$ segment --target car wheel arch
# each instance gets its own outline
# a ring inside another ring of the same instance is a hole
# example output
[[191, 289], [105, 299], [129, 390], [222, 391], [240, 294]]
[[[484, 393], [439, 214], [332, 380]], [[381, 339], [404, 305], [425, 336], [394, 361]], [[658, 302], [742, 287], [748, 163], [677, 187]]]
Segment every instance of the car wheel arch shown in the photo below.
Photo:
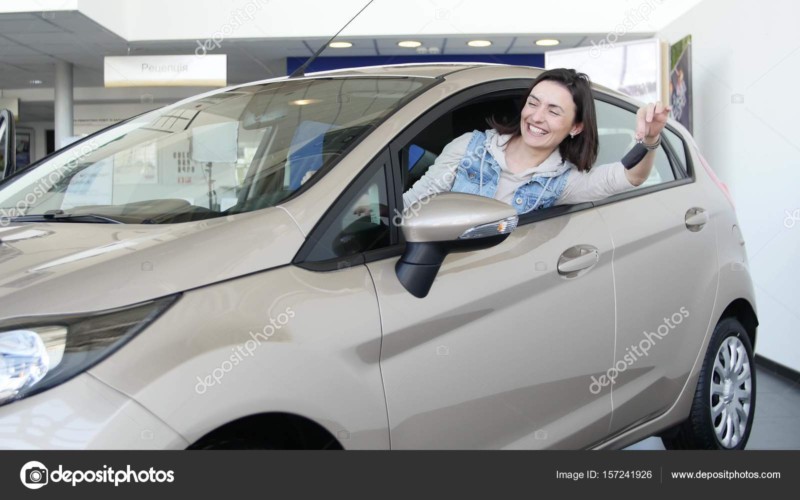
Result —
[[730, 302], [720, 316], [718, 323], [729, 317], [736, 318], [742, 325], [745, 329], [751, 344], [755, 350], [757, 328], [759, 324], [757, 316], [753, 307], [747, 299], [739, 298]]
[[194, 441], [187, 449], [193, 450], [204, 449], [318, 449], [341, 450], [345, 448], [331, 432], [318, 422], [295, 413], [277, 412], [264, 412], [241, 417], [220, 425]]

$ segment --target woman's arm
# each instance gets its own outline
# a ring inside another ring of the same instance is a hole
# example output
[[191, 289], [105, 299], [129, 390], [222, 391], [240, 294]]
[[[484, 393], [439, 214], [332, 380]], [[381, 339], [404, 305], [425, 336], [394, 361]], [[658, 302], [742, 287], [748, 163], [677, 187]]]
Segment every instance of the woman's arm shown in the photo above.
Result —
[[636, 137], [637, 141], [642, 142], [647, 149], [643, 158], [631, 166], [625, 165], [625, 176], [633, 186], [638, 186], [645, 182], [649, 176], [654, 163], [655, 153], [660, 142], [660, 135], [669, 116], [670, 106], [664, 106], [660, 101], [642, 106], [637, 112]]
[[587, 172], [581, 172], [574, 168], [570, 173], [566, 185], [555, 205], [576, 204], [589, 201], [597, 201], [641, 185], [649, 176], [653, 166], [655, 157], [655, 150], [648, 150], [646, 146], [656, 144], [667, 120], [670, 106], [663, 107], [660, 102], [641, 107], [637, 112], [637, 120], [635, 136], [638, 141], [644, 136], [644, 144], [637, 144], [618, 162], [594, 166]]
[[424, 175], [403, 194], [404, 209], [426, 197], [442, 192], [449, 191], [452, 187], [455, 180], [458, 163], [463, 157], [469, 144], [472, 135], [471, 131], [458, 137], [446, 145], [440, 154]]
[[[440, 154], [422, 177], [413, 184], [403, 195], [404, 210], [426, 198], [438, 193], [448, 191], [452, 188], [454, 182], [459, 161], [463, 158], [472, 136], [471, 131], [456, 138], [445, 146]], [[367, 206], [359, 206], [354, 209], [353, 213], [358, 216], [369, 216], [373, 210]], [[385, 205], [380, 205], [380, 216], [389, 216], [389, 208]]]
[[560, 205], [570, 205], [598, 201], [613, 195], [636, 187], [627, 179], [623, 162], [619, 161], [612, 163], [593, 166], [589, 171], [582, 172], [573, 167], [569, 172], [564, 189], [555, 204]]

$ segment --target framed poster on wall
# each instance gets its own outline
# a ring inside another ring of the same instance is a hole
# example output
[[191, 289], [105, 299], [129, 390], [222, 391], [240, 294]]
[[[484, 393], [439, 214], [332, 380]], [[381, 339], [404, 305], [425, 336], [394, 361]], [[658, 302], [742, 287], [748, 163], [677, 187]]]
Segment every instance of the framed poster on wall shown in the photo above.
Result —
[[23, 169], [30, 165], [33, 161], [32, 155], [34, 150], [34, 132], [32, 129], [24, 128], [16, 128], [16, 169], [19, 170]]
[[672, 45], [670, 49], [671, 56], [669, 89], [670, 101], [672, 107], [671, 116], [682, 124], [689, 132], [693, 134], [692, 91], [691, 34]]

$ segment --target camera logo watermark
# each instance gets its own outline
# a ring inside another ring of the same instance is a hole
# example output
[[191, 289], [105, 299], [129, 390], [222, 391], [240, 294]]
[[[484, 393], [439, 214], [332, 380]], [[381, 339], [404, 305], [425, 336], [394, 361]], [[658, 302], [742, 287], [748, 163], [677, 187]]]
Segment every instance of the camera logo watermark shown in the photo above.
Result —
[[23, 466], [20, 473], [20, 478], [24, 486], [30, 489], [38, 489], [48, 484], [49, 472], [43, 464], [37, 461], [30, 461]]
[[658, 326], [655, 332], [644, 332], [644, 337], [637, 345], [633, 345], [626, 349], [625, 355], [614, 364], [615, 365], [598, 378], [594, 376], [590, 377], [592, 381], [589, 388], [592, 394], [599, 394], [604, 387], [614, 384], [619, 374], [625, 371], [639, 359], [643, 357], [649, 356], [650, 349], [655, 346], [656, 342], [664, 338], [685, 319], [689, 317], [689, 312], [685, 307], [681, 307], [679, 312], [672, 314], [670, 318], [664, 318], [664, 323]]
[[175, 478], [174, 471], [157, 470], [151, 467], [147, 470], [133, 470], [129, 464], [125, 469], [118, 470], [104, 465], [102, 469], [96, 470], [65, 470], [61, 464], [51, 472], [45, 465], [37, 461], [31, 461], [22, 466], [20, 473], [20, 478], [23, 485], [30, 489], [39, 489], [50, 483], [68, 483], [74, 487], [81, 483], [112, 483], [115, 487], [122, 483], [173, 483]]
[[789, 210], [785, 210], [785, 214], [786, 216], [784, 220], [784, 226], [788, 229], [792, 229], [799, 220], [800, 222], [800, 207], [791, 212]]

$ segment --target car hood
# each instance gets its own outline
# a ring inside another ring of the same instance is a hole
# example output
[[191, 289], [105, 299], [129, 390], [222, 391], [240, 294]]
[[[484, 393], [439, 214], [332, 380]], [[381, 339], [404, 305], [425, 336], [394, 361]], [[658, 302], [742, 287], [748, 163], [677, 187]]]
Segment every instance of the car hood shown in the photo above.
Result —
[[88, 312], [123, 306], [175, 293], [290, 263], [304, 241], [302, 233], [288, 214], [280, 208], [271, 208], [262, 211], [189, 223], [162, 225], [95, 224], [65, 222], [53, 223], [13, 223], [0, 229], [0, 319], [33, 315]]

